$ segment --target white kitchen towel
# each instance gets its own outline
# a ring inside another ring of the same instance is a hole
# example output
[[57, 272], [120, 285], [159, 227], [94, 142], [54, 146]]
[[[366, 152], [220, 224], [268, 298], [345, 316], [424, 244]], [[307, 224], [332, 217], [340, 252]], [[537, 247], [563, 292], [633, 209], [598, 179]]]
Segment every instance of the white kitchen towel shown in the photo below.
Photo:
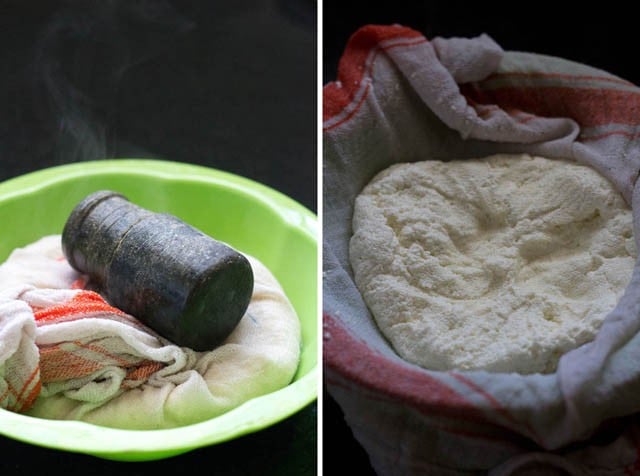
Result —
[[501, 153], [520, 153], [572, 160], [593, 167], [611, 181], [633, 209], [636, 243], [640, 242], [640, 190], [635, 186], [640, 168], [640, 89], [631, 83], [601, 70], [563, 59], [530, 53], [504, 51], [488, 36], [429, 40], [417, 31], [397, 25], [367, 25], [353, 34], [341, 59], [337, 79], [323, 87], [323, 218], [324, 362], [326, 387], [340, 404], [355, 435], [368, 452], [378, 474], [460, 474], [493, 470], [493, 474], [512, 474], [542, 468], [540, 474], [560, 474], [561, 467], [573, 474], [640, 474], [640, 442], [635, 415], [640, 409], [640, 268], [637, 264], [629, 285], [615, 309], [611, 311], [594, 341], [563, 355], [556, 373], [527, 375], [481, 372], [431, 372], [400, 359], [381, 335], [353, 281], [348, 254], [354, 198], [376, 173], [397, 162], [475, 158]]
[[54, 234], [16, 251], [0, 267], [0, 407], [44, 418], [82, 420], [106, 426], [131, 429], [150, 429], [176, 427], [209, 419], [238, 406], [251, 398], [269, 393], [287, 385], [295, 374], [300, 356], [301, 334], [297, 315], [274, 276], [255, 258], [248, 256], [254, 273], [254, 290], [247, 312], [230, 336], [217, 348], [202, 353], [172, 344], [131, 316], [110, 305], [97, 293], [82, 289], [86, 282], [85, 277], [75, 272], [63, 258], [59, 236]]

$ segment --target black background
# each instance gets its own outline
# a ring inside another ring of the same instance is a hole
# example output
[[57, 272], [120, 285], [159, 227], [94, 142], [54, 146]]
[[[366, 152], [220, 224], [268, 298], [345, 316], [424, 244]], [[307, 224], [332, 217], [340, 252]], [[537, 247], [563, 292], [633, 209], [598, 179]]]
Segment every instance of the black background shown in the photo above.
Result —
[[[525, 51], [556, 56], [597, 67], [640, 85], [640, 67], [637, 60], [638, 28], [637, 18], [621, 2], [606, 2], [595, 7], [585, 2], [576, 3], [564, 2], [470, 2], [448, 1], [343, 2], [335, 0], [324, 0], [323, 5], [323, 84], [335, 79], [338, 61], [350, 35], [365, 24], [399, 24], [413, 28], [423, 33], [427, 38], [460, 36], [469, 38], [486, 32], [505, 50]], [[364, 450], [354, 441], [350, 430], [344, 422], [341, 410], [335, 401], [325, 392], [323, 412], [323, 466], [325, 474], [336, 474], [348, 460], [358, 470], [358, 475], [374, 474]]]
[[211, 2], [204, 0], [66, 0], [62, 1], [0, 0], [0, 180], [55, 164], [111, 157], [150, 157], [201, 164], [235, 173], [267, 184], [315, 211], [317, 194], [316, 181], [317, 50], [316, 3], [312, 0], [242, 0]]
[[[192, 0], [68, 0], [64, 1], [0, 0], [0, 181], [49, 166], [85, 160], [150, 157], [200, 164], [238, 174], [268, 185], [316, 212], [317, 139], [317, 4], [312, 0], [244, 0], [222, 1]], [[22, 475], [45, 471], [60, 474], [130, 474], [311, 475], [317, 472], [317, 406], [315, 402], [288, 419], [261, 432], [162, 461], [128, 464], [41, 448], [0, 437], [0, 475]], [[10, 224], [0, 223], [4, 233]]]
[[485, 32], [506, 50], [525, 51], [556, 56], [590, 65], [607, 71], [640, 85], [640, 68], [634, 58], [640, 28], [637, 19], [622, 2], [610, 1], [598, 8], [591, 7], [585, 3], [545, 2], [520, 3], [404, 0], [392, 2], [375, 2], [324, 0], [323, 5], [323, 83], [334, 80], [337, 63], [349, 37], [357, 28], [366, 24], [399, 24], [413, 28], [423, 33], [427, 38], [460, 36], [469, 38]]

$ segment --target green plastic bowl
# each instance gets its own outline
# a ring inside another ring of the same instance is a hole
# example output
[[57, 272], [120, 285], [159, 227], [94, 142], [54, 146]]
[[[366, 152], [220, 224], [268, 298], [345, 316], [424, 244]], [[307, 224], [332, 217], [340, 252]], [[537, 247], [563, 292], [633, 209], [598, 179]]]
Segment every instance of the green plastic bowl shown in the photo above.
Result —
[[45, 235], [60, 233], [72, 208], [89, 193], [102, 189], [109, 189], [123, 193], [133, 202], [151, 210], [173, 214], [214, 237], [260, 259], [278, 279], [297, 312], [301, 322], [303, 345], [300, 364], [293, 382], [278, 391], [253, 399], [222, 415], [199, 423], [173, 429], [137, 431], [114, 429], [76, 421], [64, 421], [35, 418], [0, 409], [0, 435], [44, 447], [89, 454], [113, 460], [140, 461], [166, 458], [201, 447], [223, 442], [267, 427], [286, 418], [317, 399], [317, 353], [318, 299], [317, 218], [313, 213], [281, 193], [248, 179], [213, 169], [181, 163], [156, 160], [118, 159], [92, 162], [82, 162], [45, 169], [0, 183], [0, 262], [4, 261], [13, 249], [30, 243]]

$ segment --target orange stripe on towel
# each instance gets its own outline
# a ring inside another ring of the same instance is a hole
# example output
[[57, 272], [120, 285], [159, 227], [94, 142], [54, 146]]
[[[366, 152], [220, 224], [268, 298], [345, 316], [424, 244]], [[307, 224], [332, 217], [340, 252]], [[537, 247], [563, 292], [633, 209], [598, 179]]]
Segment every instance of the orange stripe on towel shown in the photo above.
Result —
[[[42, 381], [38, 378], [37, 378], [32, 386], [31, 390], [23, 399], [22, 403], [20, 407], [17, 411], [21, 412], [29, 409], [33, 404], [40, 393], [42, 384]], [[29, 384], [34, 380], [30, 379]]]
[[132, 382], [146, 382], [151, 375], [163, 368], [164, 368], [165, 364], [161, 362], [157, 362], [149, 360], [148, 361], [144, 361], [137, 367], [128, 370], [125, 380], [123, 383], [123, 387], [130, 387]]
[[76, 314], [103, 313], [113, 313], [124, 316], [124, 312], [110, 305], [96, 292], [83, 290], [77, 293], [72, 299], [65, 303], [48, 307], [34, 312], [34, 317], [37, 322], [43, 322], [54, 321], [61, 318]]

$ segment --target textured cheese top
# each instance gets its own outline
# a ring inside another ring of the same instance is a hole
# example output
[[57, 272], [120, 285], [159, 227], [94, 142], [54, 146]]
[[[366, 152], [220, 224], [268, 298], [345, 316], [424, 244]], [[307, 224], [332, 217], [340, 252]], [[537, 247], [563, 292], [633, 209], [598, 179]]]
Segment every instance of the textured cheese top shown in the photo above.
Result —
[[564, 161], [537, 157], [500, 155], [478, 160], [428, 161], [395, 165], [377, 175], [356, 199], [349, 254], [356, 283], [381, 330], [402, 358], [429, 369], [483, 369], [491, 371], [529, 373], [554, 371], [561, 354], [593, 339], [607, 313], [612, 310], [630, 279], [635, 259], [631, 211], [610, 183], [591, 168]]

